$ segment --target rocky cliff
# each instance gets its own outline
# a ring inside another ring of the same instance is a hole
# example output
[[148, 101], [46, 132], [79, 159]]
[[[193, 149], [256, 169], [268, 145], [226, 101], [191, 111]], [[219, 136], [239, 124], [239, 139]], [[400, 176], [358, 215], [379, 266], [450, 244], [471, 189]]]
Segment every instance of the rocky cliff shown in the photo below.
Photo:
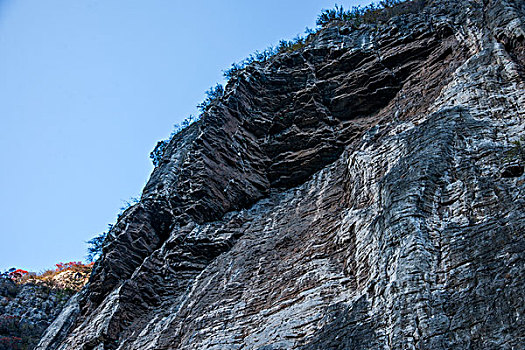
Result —
[[[43, 274], [29, 274], [23, 270], [18, 270], [14, 272], [0, 274], [0, 350], [20, 350], [33, 349], [38, 343], [42, 334], [58, 315], [70, 297], [80, 290], [86, 283], [91, 272], [91, 265], [76, 264], [65, 269], [55, 271], [49, 270]], [[26, 274], [17, 273], [19, 271]]]
[[341, 23], [326, 26], [304, 47], [246, 67], [229, 81], [224, 96], [210, 107], [201, 119], [172, 138], [143, 192], [140, 202], [125, 212], [110, 233], [87, 286], [71, 300], [41, 340], [37, 349], [474, 349], [524, 349], [525, 339], [524, 303], [525, 191], [521, 137], [525, 134], [525, 3], [521, 0], [435, 0], [419, 12], [392, 17], [388, 22], [354, 27]]

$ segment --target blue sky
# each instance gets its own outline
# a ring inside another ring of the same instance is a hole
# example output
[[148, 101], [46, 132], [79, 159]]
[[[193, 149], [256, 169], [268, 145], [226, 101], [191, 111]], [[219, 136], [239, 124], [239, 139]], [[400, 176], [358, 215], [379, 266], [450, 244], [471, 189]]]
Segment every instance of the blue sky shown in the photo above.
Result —
[[[333, 8], [334, 1], [315, 0], [218, 1], [136, 0], [0, 0], [0, 195], [0, 270], [16, 267], [40, 272], [60, 261], [83, 260], [86, 254], [86, 241], [106, 229], [108, 223], [113, 223], [124, 202], [132, 197], [138, 197], [152, 170], [149, 154], [158, 140], [168, 137], [174, 125], [193, 113], [209, 87], [223, 81], [222, 71], [251, 53], [303, 33], [306, 27], [315, 28], [315, 20], [322, 8]], [[370, 1], [338, 1], [347, 8]]]

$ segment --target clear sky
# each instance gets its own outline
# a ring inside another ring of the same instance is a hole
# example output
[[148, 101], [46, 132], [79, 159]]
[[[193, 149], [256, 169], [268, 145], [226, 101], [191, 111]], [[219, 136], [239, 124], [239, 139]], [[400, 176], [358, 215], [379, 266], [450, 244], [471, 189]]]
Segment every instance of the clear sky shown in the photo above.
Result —
[[[315, 28], [315, 20], [322, 8], [333, 8], [334, 0], [273, 0], [257, 1], [235, 0], [198, 1], [166, 0], [0, 0], [0, 271], [12, 267], [41, 271], [59, 262], [84, 260], [87, 246], [85, 242], [114, 222], [121, 206], [132, 197], [138, 197], [152, 170], [149, 154], [158, 140], [168, 137], [175, 124], [196, 111], [195, 107], [204, 97], [204, 92], [218, 82], [223, 82], [222, 71], [251, 53], [303, 33], [306, 27]], [[337, 1], [346, 8], [371, 1]]]

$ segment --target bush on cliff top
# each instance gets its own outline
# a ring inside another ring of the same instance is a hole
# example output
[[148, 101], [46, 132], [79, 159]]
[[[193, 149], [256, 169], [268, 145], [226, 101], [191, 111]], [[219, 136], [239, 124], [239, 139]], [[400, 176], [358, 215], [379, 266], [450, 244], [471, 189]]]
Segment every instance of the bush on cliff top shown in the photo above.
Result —
[[339, 25], [348, 24], [353, 27], [357, 27], [361, 24], [367, 24], [376, 23], [387, 20], [395, 16], [410, 13], [415, 13], [421, 10], [425, 6], [426, 0], [384, 0], [377, 4], [373, 3], [365, 7], [356, 6], [349, 10], [344, 10], [343, 6], [335, 5], [335, 8], [323, 10], [317, 19], [316, 23], [319, 27], [317, 31], [307, 28], [305, 32], [305, 37], [300, 35], [289, 41], [282, 39], [276, 47], [271, 46], [261, 52], [257, 51], [239, 63], [233, 63], [230, 68], [224, 71], [224, 75], [228, 80], [235, 76], [246, 67], [254, 63], [263, 63], [278, 54], [286, 52], [292, 52], [301, 49], [311, 42], [322, 28], [326, 27], [330, 24]]
[[335, 5], [334, 9], [325, 10], [318, 16], [316, 24], [322, 27], [324, 27], [332, 23], [342, 23], [349, 24], [356, 27], [364, 23], [367, 24], [376, 23], [387, 20], [395, 16], [410, 13], [414, 13], [419, 11], [424, 7], [426, 0], [414, 0], [410, 1], [404, 0], [385, 0], [380, 2], [377, 4], [373, 3], [365, 7], [356, 6], [349, 10], [344, 10], [342, 6]]
[[109, 233], [113, 227], [113, 225], [112, 224], [108, 224], [108, 229], [105, 231], [99, 234], [90, 240], [86, 242], [88, 245], [88, 254], [86, 257], [88, 261], [93, 262], [102, 254], [102, 249], [105, 241]]
[[[426, 0], [382, 0], [377, 4], [373, 3], [365, 7], [354, 7], [350, 10], [346, 10], [341, 6], [335, 5], [334, 9], [324, 10], [318, 17], [316, 22], [320, 30], [325, 27], [331, 24], [348, 24], [353, 27], [357, 27], [361, 24], [366, 23], [376, 23], [387, 20], [391, 17], [409, 13], [414, 13], [419, 11], [425, 6]], [[238, 63], [233, 63], [230, 68], [224, 71], [224, 77], [229, 80], [235, 77], [248, 66], [255, 63], [262, 63], [281, 53], [297, 51], [312, 42], [317, 35], [318, 31], [306, 28], [305, 36], [300, 35], [289, 41], [282, 39], [276, 47], [271, 46], [261, 52], [257, 51], [245, 59]], [[175, 124], [175, 130], [168, 139], [164, 140], [158, 141], [150, 156], [154, 166], [158, 166], [162, 160], [167, 146], [173, 137], [175, 135], [186, 128], [201, 117], [213, 105], [223, 97], [224, 93], [224, 88], [220, 83], [211, 88], [207, 91], [205, 100], [196, 107], [202, 112], [198, 117], [191, 116], [183, 121], [180, 125]]]
[[154, 149], [150, 154], [150, 158], [154, 166], [157, 167], [162, 160], [167, 146], [172, 139], [176, 135], [188, 127], [195, 122], [199, 120], [204, 113], [205, 113], [223, 97], [224, 93], [224, 88], [221, 84], [217, 84], [206, 91], [206, 96], [203, 102], [202, 102], [196, 106], [200, 110], [201, 114], [198, 116], [191, 115], [185, 119], [179, 124], [174, 124], [174, 129], [170, 135], [169, 139], [158, 141]]
[[201, 103], [197, 105], [197, 108], [203, 113], [204, 113], [209, 110], [209, 108], [215, 104], [224, 94], [224, 89], [222, 85], [220, 84], [216, 84], [216, 86], [211, 88], [210, 89], [206, 91], [206, 96], [205, 100]]
[[[157, 167], [162, 160], [167, 146], [172, 139], [176, 135], [188, 127], [195, 122], [199, 120], [201, 116], [196, 117], [191, 115], [185, 119], [179, 124], [174, 124], [174, 129], [170, 135], [169, 139], [158, 141], [154, 149], [150, 154], [150, 158], [154, 166]], [[198, 105], [198, 109], [199, 108], [207, 109], [210, 103], [209, 97], [205, 101]], [[204, 105], [206, 101], [208, 101], [208, 105]]]
[[93, 263], [85, 264], [79, 261], [65, 262], [56, 263], [56, 268], [37, 273], [33, 272], [29, 272], [25, 270], [12, 268], [0, 274], [0, 278], [10, 280], [17, 284], [23, 284], [30, 283], [44, 285], [50, 288], [78, 290], [84, 285], [92, 270]]

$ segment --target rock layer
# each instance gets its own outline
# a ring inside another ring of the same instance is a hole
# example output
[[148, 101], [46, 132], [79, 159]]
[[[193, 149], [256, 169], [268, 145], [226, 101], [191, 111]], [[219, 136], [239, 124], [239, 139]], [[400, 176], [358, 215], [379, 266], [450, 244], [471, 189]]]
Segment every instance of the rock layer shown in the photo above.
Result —
[[199, 120], [173, 138], [145, 188], [140, 202], [126, 211], [113, 228], [88, 285], [69, 304], [47, 331], [37, 349], [446, 349], [519, 349], [525, 344], [524, 306], [525, 190], [523, 174], [510, 169], [524, 165], [508, 157], [513, 142], [524, 135], [525, 5], [521, 0], [430, 1], [421, 12], [395, 17], [380, 25], [364, 25], [356, 30], [341, 24], [325, 27], [306, 48], [275, 56], [267, 62], [249, 66], [227, 84], [224, 96]]

